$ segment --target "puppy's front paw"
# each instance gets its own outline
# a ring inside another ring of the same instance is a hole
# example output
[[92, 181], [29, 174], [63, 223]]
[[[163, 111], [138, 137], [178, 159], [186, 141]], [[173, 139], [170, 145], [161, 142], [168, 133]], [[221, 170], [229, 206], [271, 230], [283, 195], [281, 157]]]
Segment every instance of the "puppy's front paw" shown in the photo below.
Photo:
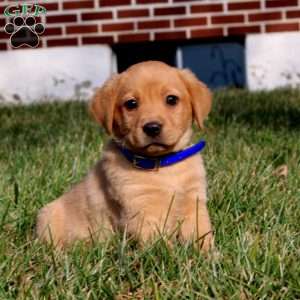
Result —
[[184, 241], [191, 242], [193, 241], [196, 247], [200, 250], [206, 252], [213, 248], [214, 244], [213, 232], [207, 209], [205, 202], [199, 202], [197, 203], [193, 203], [193, 205], [190, 205], [189, 209], [184, 217], [184, 221], [181, 225], [180, 232], [181, 239]]
[[213, 232], [211, 231], [209, 232], [208, 232], [202, 236], [198, 237], [194, 242], [195, 242], [195, 246], [200, 250], [204, 252], [207, 252], [214, 249], [214, 239]]

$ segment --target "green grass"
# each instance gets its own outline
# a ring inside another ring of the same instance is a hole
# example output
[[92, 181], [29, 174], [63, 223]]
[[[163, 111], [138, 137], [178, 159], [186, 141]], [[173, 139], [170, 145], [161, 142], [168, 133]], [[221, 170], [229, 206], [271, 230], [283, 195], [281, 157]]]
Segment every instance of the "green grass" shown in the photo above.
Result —
[[[220, 255], [205, 258], [189, 245], [176, 245], [171, 250], [161, 240], [145, 248], [141, 248], [121, 236], [116, 236], [102, 244], [96, 243], [88, 248], [80, 243], [63, 253], [56, 252], [35, 240], [34, 233], [36, 214], [39, 208], [59, 196], [82, 177], [100, 156], [103, 143], [103, 134], [88, 116], [85, 103], [46, 104], [23, 107], [0, 107], [0, 116], [0, 299], [205, 299], [300, 299], [300, 122], [300, 92], [288, 90], [265, 93], [250, 93], [243, 91], [225, 91], [216, 93], [213, 110], [207, 123], [207, 131], [203, 134], [209, 144], [203, 153], [207, 169], [209, 188], [209, 210], [215, 229], [216, 245]], [[275, 177], [273, 173], [279, 165], [288, 165], [288, 177]]]

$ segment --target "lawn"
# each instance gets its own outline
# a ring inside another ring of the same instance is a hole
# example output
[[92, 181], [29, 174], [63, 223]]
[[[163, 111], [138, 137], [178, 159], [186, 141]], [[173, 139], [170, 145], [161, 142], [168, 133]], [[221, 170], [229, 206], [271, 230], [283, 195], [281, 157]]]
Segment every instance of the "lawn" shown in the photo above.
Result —
[[[88, 248], [80, 243], [61, 254], [35, 240], [34, 230], [36, 215], [39, 208], [59, 196], [82, 177], [101, 155], [102, 144], [106, 138], [87, 113], [86, 104], [80, 102], [9, 107], [0, 107], [0, 274], [0, 299], [228, 299], [300, 299], [300, 92], [293, 90], [254, 93], [230, 90], [215, 93], [213, 110], [207, 122], [206, 131], [196, 134], [207, 139], [207, 146], [203, 153], [208, 177], [209, 210], [214, 225], [217, 254], [204, 257], [189, 245], [176, 245], [170, 250], [161, 239], [143, 249], [122, 236], [116, 236], [102, 244], [96, 242]], [[287, 174], [278, 175], [278, 167], [283, 165]]]

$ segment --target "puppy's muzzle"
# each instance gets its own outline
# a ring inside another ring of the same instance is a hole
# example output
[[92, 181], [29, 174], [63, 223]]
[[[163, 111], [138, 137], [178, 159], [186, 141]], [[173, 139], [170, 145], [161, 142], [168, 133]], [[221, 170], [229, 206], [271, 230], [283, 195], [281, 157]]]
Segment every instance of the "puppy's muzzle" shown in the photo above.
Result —
[[150, 137], [155, 137], [159, 135], [162, 129], [162, 124], [161, 124], [157, 122], [148, 122], [150, 123], [146, 123], [143, 127], [143, 130], [146, 135]]

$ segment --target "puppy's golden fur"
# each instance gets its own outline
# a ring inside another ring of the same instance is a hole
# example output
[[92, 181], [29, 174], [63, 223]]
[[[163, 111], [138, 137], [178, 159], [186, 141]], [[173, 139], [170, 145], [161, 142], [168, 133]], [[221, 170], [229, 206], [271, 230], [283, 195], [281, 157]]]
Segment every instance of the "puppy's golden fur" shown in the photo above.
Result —
[[[105, 148], [102, 158], [82, 181], [61, 197], [42, 208], [38, 216], [37, 227], [38, 238], [63, 246], [79, 239], [96, 238], [103, 239], [118, 229], [124, 230], [141, 241], [146, 241], [163, 232], [169, 234], [177, 230], [177, 236], [184, 241], [196, 240], [199, 246], [206, 250], [212, 245], [211, 225], [206, 205], [206, 177], [201, 155], [198, 154], [178, 163], [152, 171], [137, 169], [121, 154], [113, 139]], [[96, 93], [91, 103], [91, 111], [95, 118], [113, 138], [138, 154], [146, 156], [156, 156], [180, 150], [189, 146], [192, 134], [192, 119], [201, 127], [211, 108], [211, 95], [207, 87], [196, 78], [190, 71], [177, 69], [160, 62], [150, 61], [137, 64], [120, 74], [113, 76]], [[149, 122], [159, 122], [162, 126], [162, 131], [157, 137], [149, 137], [143, 130], [143, 126]], [[124, 103], [129, 99], [135, 99], [139, 107], [129, 110]], [[177, 105], [168, 105], [165, 98], [169, 95], [175, 95], [178, 99]]]

